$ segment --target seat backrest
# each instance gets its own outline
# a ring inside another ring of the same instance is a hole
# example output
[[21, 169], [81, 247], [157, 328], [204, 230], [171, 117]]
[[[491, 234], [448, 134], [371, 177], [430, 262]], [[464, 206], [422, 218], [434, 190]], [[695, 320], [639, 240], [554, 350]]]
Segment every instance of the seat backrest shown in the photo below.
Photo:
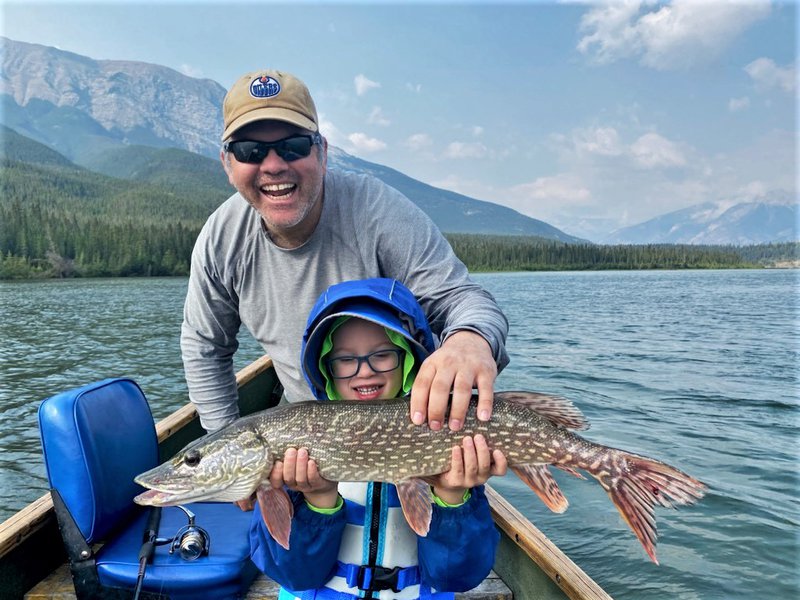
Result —
[[133, 482], [134, 477], [158, 464], [158, 444], [152, 415], [143, 392], [132, 379], [119, 378], [104, 380], [58, 394], [42, 402], [39, 409], [40, 432], [50, 487], [58, 490], [87, 543], [101, 540], [116, 526], [137, 510], [132, 498], [143, 489]]

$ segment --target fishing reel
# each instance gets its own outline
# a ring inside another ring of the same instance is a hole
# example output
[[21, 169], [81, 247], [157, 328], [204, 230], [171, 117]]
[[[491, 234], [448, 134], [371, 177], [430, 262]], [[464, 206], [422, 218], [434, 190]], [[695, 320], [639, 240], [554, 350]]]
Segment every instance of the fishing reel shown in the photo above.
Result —
[[193, 561], [200, 557], [209, 553], [210, 545], [210, 536], [205, 529], [195, 524], [195, 515], [183, 506], [177, 505], [175, 506], [185, 513], [188, 519], [188, 523], [179, 529], [173, 538], [157, 538], [155, 541], [156, 545], [170, 544], [169, 554], [173, 554], [177, 551], [181, 559], [188, 561]]

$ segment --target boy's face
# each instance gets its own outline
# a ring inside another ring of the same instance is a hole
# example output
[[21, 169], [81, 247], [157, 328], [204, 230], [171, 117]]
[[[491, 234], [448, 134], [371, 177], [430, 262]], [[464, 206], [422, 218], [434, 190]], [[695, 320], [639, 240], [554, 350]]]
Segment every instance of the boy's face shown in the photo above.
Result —
[[[351, 318], [336, 329], [332, 335], [333, 349], [329, 355], [330, 359], [345, 357], [361, 357], [383, 350], [395, 350], [399, 348], [391, 342], [382, 326], [357, 318]], [[341, 379], [333, 379], [335, 389], [341, 399], [367, 400], [396, 398], [400, 393], [402, 385], [402, 369], [400, 365], [390, 371], [376, 373], [366, 361], [362, 361], [355, 376]], [[386, 358], [379, 355], [376, 360], [371, 359], [374, 365], [379, 368], [379, 361]], [[399, 365], [403, 363], [401, 358]]]

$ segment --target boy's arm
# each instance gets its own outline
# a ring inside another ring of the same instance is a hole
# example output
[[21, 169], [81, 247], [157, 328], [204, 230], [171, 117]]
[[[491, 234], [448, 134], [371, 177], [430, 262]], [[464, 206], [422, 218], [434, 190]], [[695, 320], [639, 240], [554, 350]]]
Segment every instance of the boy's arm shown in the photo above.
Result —
[[468, 436], [463, 439], [462, 445], [452, 448], [450, 471], [429, 479], [436, 498], [431, 526], [427, 537], [418, 539], [420, 570], [424, 581], [436, 589], [451, 591], [464, 591], [476, 586], [486, 577], [494, 562], [494, 555], [499, 536], [495, 528], [484, 492], [483, 484], [492, 476], [503, 476], [507, 469], [507, 462], [501, 451], [490, 449], [484, 436], [479, 434], [473, 437]]
[[260, 570], [289, 590], [315, 589], [323, 586], [335, 573], [340, 542], [346, 523], [346, 511], [341, 509], [331, 514], [324, 514], [311, 510], [307, 505], [303, 494], [289, 491], [294, 507], [294, 513], [288, 551], [279, 545], [270, 535], [258, 509], [254, 511], [250, 531], [251, 559]]
[[430, 530], [427, 536], [418, 538], [418, 549], [419, 565], [422, 581], [436, 589], [457, 592], [473, 589], [488, 575], [494, 563], [495, 553], [499, 540], [499, 534], [495, 528], [483, 486], [472, 488], [470, 498], [462, 506], [446, 508], [434, 505]]

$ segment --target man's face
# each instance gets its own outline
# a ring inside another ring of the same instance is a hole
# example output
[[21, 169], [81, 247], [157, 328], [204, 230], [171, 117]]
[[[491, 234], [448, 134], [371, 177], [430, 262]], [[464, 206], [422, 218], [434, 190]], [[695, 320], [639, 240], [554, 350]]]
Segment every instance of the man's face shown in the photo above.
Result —
[[[237, 190], [260, 214], [274, 243], [282, 247], [296, 247], [303, 244], [312, 234], [321, 216], [324, 176], [327, 163], [327, 142], [323, 139], [322, 144], [314, 144], [309, 156], [288, 162], [279, 156], [273, 148], [259, 164], [239, 162], [232, 153], [228, 153], [229, 165], [223, 151], [222, 160], [230, 182]], [[280, 121], [258, 121], [242, 128], [233, 135], [231, 141], [246, 140], [272, 142], [297, 134], [308, 134], [309, 132]]]

